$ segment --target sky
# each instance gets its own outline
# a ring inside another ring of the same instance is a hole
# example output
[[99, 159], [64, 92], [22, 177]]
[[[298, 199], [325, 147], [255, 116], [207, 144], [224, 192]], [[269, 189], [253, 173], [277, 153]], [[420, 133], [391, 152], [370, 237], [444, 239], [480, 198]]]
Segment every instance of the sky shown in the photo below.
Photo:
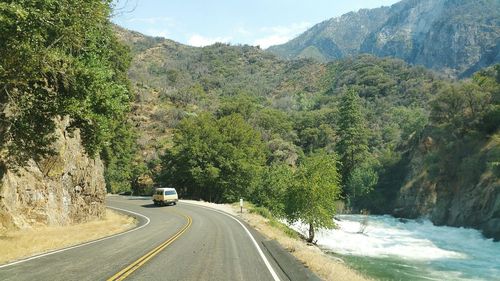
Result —
[[400, 0], [311, 0], [305, 1], [287, 0], [171, 0], [167, 1], [153, 0], [114, 0], [115, 8], [112, 19], [114, 23], [131, 30], [137, 31], [147, 35], [163, 37], [185, 44], [193, 46], [204, 46], [219, 42], [234, 44], [258, 45], [264, 49], [270, 46], [287, 42], [314, 25], [323, 21], [346, 13], [364, 8], [374, 8], [382, 6], [390, 6]]

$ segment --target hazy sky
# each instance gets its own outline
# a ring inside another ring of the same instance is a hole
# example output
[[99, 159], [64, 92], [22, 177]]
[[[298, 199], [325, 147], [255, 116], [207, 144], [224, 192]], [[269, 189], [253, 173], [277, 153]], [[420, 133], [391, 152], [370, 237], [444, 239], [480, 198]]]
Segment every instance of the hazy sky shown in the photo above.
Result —
[[268, 0], [178, 0], [163, 1], [155, 0], [117, 0], [113, 20], [116, 24], [148, 35], [165, 37], [186, 44], [196, 46], [203, 46], [218, 42], [237, 44], [259, 45], [263, 48], [288, 41], [315, 24], [333, 17], [336, 17], [351, 11], [356, 11], [362, 8], [373, 8], [383, 6], [390, 6], [400, 0], [316, 0], [300, 1]]

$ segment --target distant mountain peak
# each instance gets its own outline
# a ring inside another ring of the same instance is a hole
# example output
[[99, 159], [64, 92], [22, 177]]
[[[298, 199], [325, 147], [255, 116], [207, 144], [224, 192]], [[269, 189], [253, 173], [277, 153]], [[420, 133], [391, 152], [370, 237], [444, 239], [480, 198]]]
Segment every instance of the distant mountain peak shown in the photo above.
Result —
[[382, 57], [394, 57], [402, 59], [412, 64], [418, 64], [447, 73], [448, 75], [461, 77], [469, 75], [481, 68], [500, 62], [500, 0], [404, 0], [391, 6], [372, 9], [364, 9], [319, 23], [287, 43], [269, 47], [268, 51], [288, 59], [309, 57], [321, 61], [330, 61], [363, 53], [367, 53]]

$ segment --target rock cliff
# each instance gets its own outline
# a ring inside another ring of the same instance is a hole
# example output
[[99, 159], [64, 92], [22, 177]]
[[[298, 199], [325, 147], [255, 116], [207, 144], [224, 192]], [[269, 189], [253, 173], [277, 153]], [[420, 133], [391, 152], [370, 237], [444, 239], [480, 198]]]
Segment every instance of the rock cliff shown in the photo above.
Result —
[[106, 191], [103, 173], [104, 167], [100, 158], [92, 159], [87, 156], [81, 143], [80, 135], [78, 129], [70, 133], [66, 130], [69, 124], [69, 118], [61, 118], [58, 122], [58, 127], [55, 133], [57, 139], [53, 145], [56, 154], [38, 162], [30, 160], [27, 166], [13, 170], [2, 166], [0, 176], [0, 229], [14, 227], [23, 228], [38, 224], [45, 225], [63, 225], [81, 222], [104, 216], [105, 212], [105, 197]]
[[[441, 159], [435, 159], [436, 152], [444, 147], [447, 143], [440, 143], [429, 136], [423, 139], [419, 147], [413, 154], [409, 163], [406, 180], [399, 192], [394, 211], [394, 215], [409, 218], [428, 217], [435, 225], [445, 225], [480, 229], [485, 236], [500, 240], [500, 184], [498, 160], [500, 148], [500, 135], [496, 134], [479, 144], [475, 143], [475, 149], [467, 149], [467, 144], [461, 145], [461, 149], [444, 156], [440, 156]], [[448, 165], [436, 171], [429, 168], [438, 161], [448, 161]]]

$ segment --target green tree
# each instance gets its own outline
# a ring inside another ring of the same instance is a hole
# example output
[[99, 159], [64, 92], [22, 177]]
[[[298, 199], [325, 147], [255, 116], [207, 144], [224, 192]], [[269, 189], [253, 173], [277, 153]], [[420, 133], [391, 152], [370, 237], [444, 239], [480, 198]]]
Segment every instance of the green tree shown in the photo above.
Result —
[[350, 89], [345, 91], [341, 99], [340, 104], [338, 131], [339, 141], [337, 145], [337, 150], [339, 154], [342, 165], [341, 171], [343, 182], [343, 186], [345, 186], [353, 170], [358, 165], [364, 161], [368, 154], [368, 145], [367, 130], [359, 98], [357, 94], [354, 90]]
[[200, 116], [187, 118], [180, 122], [174, 138], [174, 147], [165, 153], [162, 164], [162, 172], [159, 181], [178, 187], [180, 192], [190, 197], [199, 198], [213, 202], [234, 202], [240, 197], [246, 197], [250, 195], [258, 182], [261, 171], [265, 163], [265, 147], [261, 140], [260, 134], [256, 131], [238, 114], [234, 114], [217, 119], [208, 113]]
[[85, 148], [91, 156], [97, 155], [113, 138], [114, 128], [123, 121], [129, 109], [129, 93], [126, 72], [130, 61], [126, 48], [117, 42], [109, 20], [111, 10], [109, 1], [94, 0], [88, 1], [84, 0], [68, 1], [42, 0], [34, 1], [21, 0], [0, 2], [0, 80], [2, 123], [0, 148], [4, 157], [21, 164], [31, 158], [38, 159], [51, 153], [50, 144], [54, 141], [55, 116], [70, 116], [72, 121], [72, 127], [80, 129]]
[[289, 117], [283, 112], [279, 110], [270, 108], [265, 108], [256, 113], [253, 121], [261, 131], [264, 139], [269, 140], [274, 137], [278, 136], [285, 140], [294, 140], [296, 136], [293, 133], [293, 124]]
[[351, 201], [353, 204], [357, 197], [365, 196], [371, 192], [374, 188], [378, 182], [378, 175], [372, 164], [366, 161], [353, 169], [347, 182], [347, 189], [349, 192]]
[[128, 48], [118, 42], [109, 19], [111, 11], [111, 1], [93, 0], [34, 0], [0, 1], [0, 157], [13, 165], [22, 165], [29, 159], [40, 160], [53, 153], [51, 145], [54, 140], [55, 119], [59, 116], [69, 116], [71, 121], [69, 131], [80, 129], [83, 144], [90, 157], [103, 157], [106, 166], [105, 175], [109, 190], [119, 190], [126, 189], [131, 175], [132, 156], [134, 152], [135, 137], [132, 127], [126, 121], [130, 106], [131, 95], [127, 75], [130, 59]]
[[293, 181], [293, 170], [289, 165], [283, 164], [277, 164], [266, 167], [262, 175], [260, 184], [256, 188], [251, 199], [257, 204], [263, 206], [270, 210], [276, 217], [285, 217], [285, 203], [287, 191]]
[[309, 225], [309, 235], [307, 241], [314, 242], [315, 229], [320, 228], [330, 228], [334, 227], [333, 217], [335, 213], [335, 201], [339, 199], [341, 191], [340, 186], [340, 176], [337, 169], [337, 159], [335, 155], [329, 155], [323, 152], [314, 154], [305, 158], [303, 162], [299, 165], [293, 176], [293, 181], [288, 190], [286, 195], [285, 212], [287, 220], [292, 223], [298, 221], [302, 222]]
[[126, 122], [121, 126], [117, 127], [113, 133], [116, 136], [111, 141], [109, 145], [105, 147], [101, 153], [101, 157], [105, 163], [105, 175], [107, 191], [113, 193], [117, 193], [130, 190], [131, 186], [131, 182], [134, 178], [140, 176], [134, 173], [138, 169], [134, 166], [142, 165], [139, 161], [135, 159], [136, 151], [137, 153], [136, 137], [135, 133], [132, 129], [131, 123]]

